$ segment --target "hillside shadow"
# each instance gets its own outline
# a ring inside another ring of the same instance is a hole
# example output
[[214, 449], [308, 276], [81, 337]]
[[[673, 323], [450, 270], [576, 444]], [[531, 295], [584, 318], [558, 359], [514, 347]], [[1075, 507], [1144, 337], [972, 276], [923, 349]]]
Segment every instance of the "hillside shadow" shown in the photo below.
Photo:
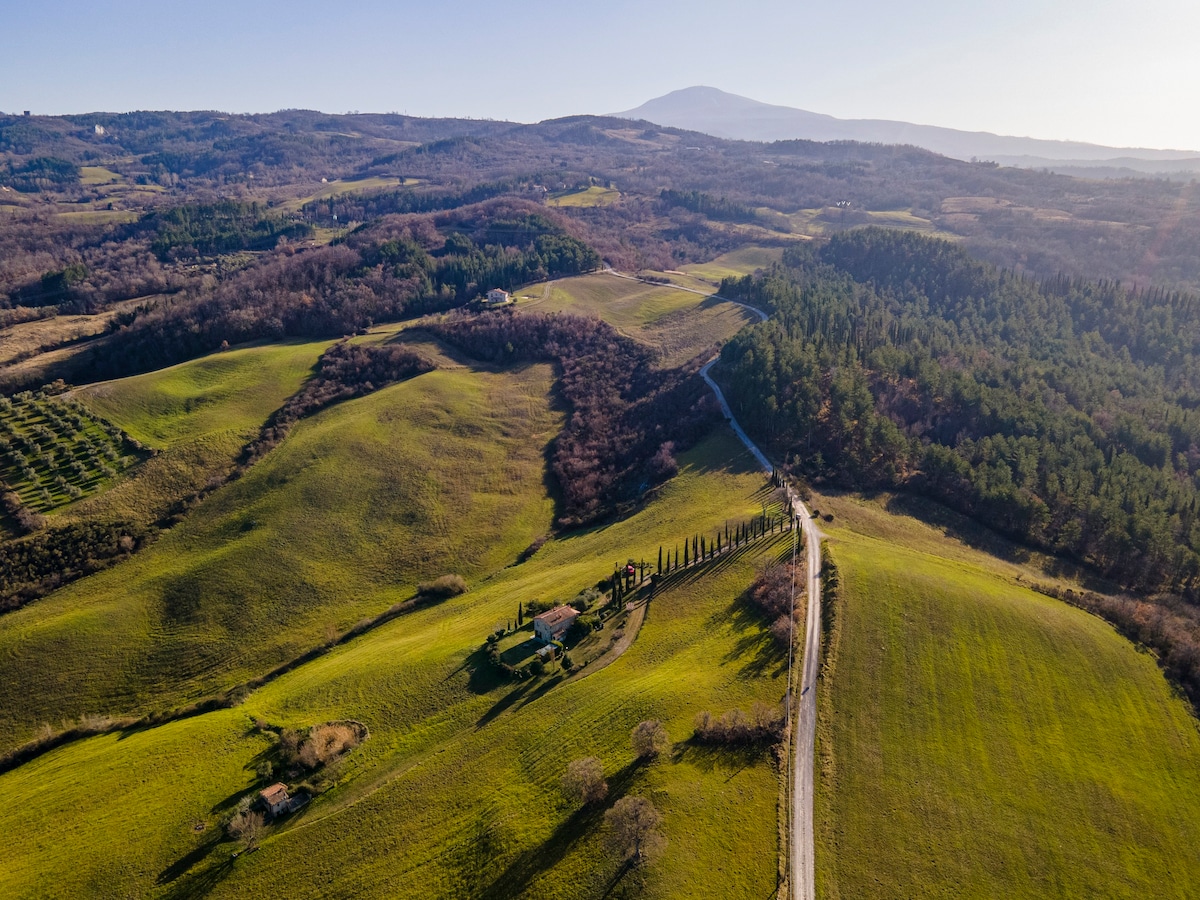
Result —
[[477, 649], [468, 655], [462, 666], [449, 677], [464, 669], [469, 670], [468, 689], [475, 694], [483, 694], [490, 693], [506, 682], [504, 676], [492, 665], [483, 649]]
[[[939, 531], [944, 535], [969, 547], [1004, 561], [1019, 565], [1032, 565], [1049, 576], [1076, 580], [1086, 589], [1102, 593], [1118, 592], [1119, 588], [1098, 573], [1081, 564], [1054, 554], [1050, 551], [1026, 546], [1006, 537], [982, 524], [935, 501], [916, 495], [899, 493], [888, 495], [883, 507], [890, 513], [911, 517]], [[869, 500], [880, 500], [879, 495], [864, 495]]]
[[[890, 513], [912, 517], [942, 532], [946, 536], [1000, 559], [1017, 564], [1027, 564], [1031, 558], [1031, 550], [1003, 537], [988, 528], [928, 499], [906, 494], [895, 494], [888, 497], [883, 506]], [[868, 495], [868, 499], [877, 499]]]
[[698, 743], [693, 737], [686, 741], [676, 744], [671, 753], [671, 762], [676, 763], [687, 763], [706, 773], [711, 773], [718, 770], [730, 773], [725, 781], [731, 780], [746, 769], [765, 761], [770, 761], [773, 754], [771, 745], [765, 743], [722, 746]]
[[[536, 877], [561, 862], [576, 844], [590, 833], [594, 833], [602, 827], [605, 813], [631, 789], [641, 765], [640, 761], [633, 761], [608, 779], [609, 793], [603, 802], [587, 805], [577, 810], [556, 828], [552, 835], [540, 845], [523, 852], [478, 895], [479, 900], [511, 900], [523, 896]], [[606, 896], [626, 874], [627, 867], [623, 866], [606, 888]]]
[[520, 705], [522, 708], [539, 699], [559, 684], [565, 680], [565, 676], [560, 672], [548, 678], [531, 691], [521, 700]]
[[165, 900], [192, 900], [205, 896], [215, 889], [233, 870], [235, 859], [230, 856], [220, 862], [192, 875], [177, 879], [165, 893], [161, 895]]

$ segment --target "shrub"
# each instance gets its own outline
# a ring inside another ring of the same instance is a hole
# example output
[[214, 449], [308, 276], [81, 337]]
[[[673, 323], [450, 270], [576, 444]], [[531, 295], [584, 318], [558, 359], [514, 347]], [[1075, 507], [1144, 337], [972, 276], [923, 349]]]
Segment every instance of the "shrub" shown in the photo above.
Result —
[[623, 858], [638, 865], [648, 855], [663, 845], [664, 840], [657, 830], [663, 817], [648, 799], [641, 797], [621, 797], [605, 815], [605, 821], [610, 829], [610, 840]]
[[756, 704], [750, 715], [739, 709], [732, 709], [717, 717], [707, 710], [697, 715], [695, 725], [695, 740], [701, 743], [733, 745], [742, 745], [777, 740], [782, 736], [784, 721], [783, 712], [763, 704]]
[[[792, 595], [793, 587], [793, 567], [789, 564], [772, 564], [761, 569], [751, 586], [748, 595], [752, 604], [771, 620], [770, 631], [780, 646], [786, 646], [792, 635], [791, 627], [793, 611]], [[796, 573], [795, 581], [799, 579], [800, 573]]]
[[467, 585], [464, 579], [456, 574], [446, 574], [430, 582], [423, 582], [418, 585], [418, 593], [427, 597], [443, 599], [459, 595], [467, 591]]

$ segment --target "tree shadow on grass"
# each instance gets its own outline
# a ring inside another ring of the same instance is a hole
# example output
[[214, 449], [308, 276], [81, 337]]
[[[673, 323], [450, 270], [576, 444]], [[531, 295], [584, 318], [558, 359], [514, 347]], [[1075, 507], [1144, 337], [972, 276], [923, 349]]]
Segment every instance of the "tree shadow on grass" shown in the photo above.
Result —
[[476, 731], [480, 730], [520, 700], [523, 695], [529, 691], [534, 682], [527, 681], [512, 689], [503, 696], [476, 721]]
[[771, 761], [773, 754], [773, 745], [765, 742], [741, 745], [716, 745], [699, 743], [693, 738], [675, 745], [671, 754], [671, 762], [676, 763], [686, 763], [706, 773], [711, 773], [718, 770], [730, 773], [725, 781], [731, 780], [746, 769], [765, 761]]
[[506, 677], [490, 662], [484, 649], [477, 649], [470, 654], [457, 672], [465, 668], [469, 671], [468, 688], [473, 694], [485, 694], [491, 692], [507, 681]]
[[218, 832], [208, 840], [198, 846], [177, 860], [161, 872], [156, 879], [156, 884], [161, 885], [172, 883], [208, 857], [222, 841], [222, 835]]
[[[587, 835], [602, 827], [606, 811], [630, 790], [641, 767], [641, 761], [633, 761], [608, 779], [609, 793], [604, 801], [587, 805], [577, 810], [561, 824], [548, 839], [539, 846], [523, 852], [487, 887], [478, 896], [479, 900], [509, 900], [522, 896], [536, 877], [561, 862], [576, 844]], [[623, 866], [604, 891], [606, 897], [627, 873], [628, 866]]]
[[[232, 871], [235, 860], [233, 856], [228, 856], [223, 860], [194, 874], [181, 878], [177, 875], [177, 879], [163, 896], [164, 900], [191, 900], [207, 895], [223, 881]], [[160, 883], [165, 883], [160, 874]]]
[[218, 814], [234, 809], [244, 796], [249, 793], [247, 789], [243, 788], [237, 790], [222, 800], [219, 801], [211, 807], [210, 813], [214, 814]]

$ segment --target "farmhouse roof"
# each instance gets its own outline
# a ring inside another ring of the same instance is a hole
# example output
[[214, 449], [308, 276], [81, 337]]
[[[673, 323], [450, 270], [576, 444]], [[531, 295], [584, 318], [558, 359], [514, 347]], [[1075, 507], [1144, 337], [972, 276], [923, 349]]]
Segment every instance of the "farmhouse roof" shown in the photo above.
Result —
[[578, 616], [579, 612], [572, 607], [565, 605], [560, 605], [549, 610], [535, 617], [535, 621], [541, 621], [552, 628], [566, 621], [572, 620]]
[[264, 801], [271, 805], [273, 805], [288, 799], [287, 787], [282, 783], [277, 783], [262, 790], [260, 794]]

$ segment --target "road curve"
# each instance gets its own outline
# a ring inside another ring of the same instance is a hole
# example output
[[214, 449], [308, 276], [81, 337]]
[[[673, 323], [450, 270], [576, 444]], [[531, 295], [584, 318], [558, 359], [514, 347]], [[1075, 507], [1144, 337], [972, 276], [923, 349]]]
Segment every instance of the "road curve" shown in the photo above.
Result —
[[[789, 839], [790, 899], [795, 900], [815, 900], [814, 787], [814, 763], [816, 708], [816, 684], [820, 651], [821, 625], [821, 565], [820, 542], [822, 535], [806, 506], [789, 486], [788, 495], [800, 519], [806, 546], [807, 566], [805, 637], [799, 691], [793, 694], [789, 684], [789, 717], [792, 724], [791, 793]], [[699, 373], [712, 390], [729, 425], [765, 471], [770, 474], [775, 469], [766, 456], [746, 434], [734, 416], [722, 391], [709, 372], [719, 358], [719, 354], [707, 362]], [[753, 306], [687, 287], [649, 282], [642, 282], [709, 296], [741, 306], [766, 321], [767, 313]], [[614, 276], [639, 281], [643, 280], [606, 267], [605, 272]]]

